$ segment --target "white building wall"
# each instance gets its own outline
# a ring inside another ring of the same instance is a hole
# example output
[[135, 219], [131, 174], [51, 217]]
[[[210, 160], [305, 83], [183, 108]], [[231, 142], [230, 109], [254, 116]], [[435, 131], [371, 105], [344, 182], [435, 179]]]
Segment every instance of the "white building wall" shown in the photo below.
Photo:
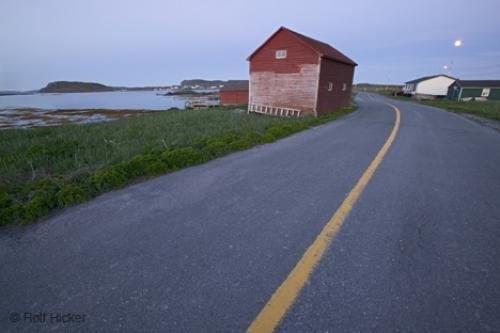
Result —
[[418, 83], [415, 90], [415, 93], [421, 95], [425, 95], [442, 96], [447, 95], [448, 87], [456, 80], [445, 76], [441, 76], [432, 78]]

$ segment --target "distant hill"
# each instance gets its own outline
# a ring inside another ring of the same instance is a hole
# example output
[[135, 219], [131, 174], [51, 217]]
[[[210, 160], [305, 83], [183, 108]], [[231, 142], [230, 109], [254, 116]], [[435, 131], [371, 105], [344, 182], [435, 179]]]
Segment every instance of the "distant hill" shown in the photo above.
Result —
[[391, 84], [385, 84], [367, 83], [359, 83], [352, 85], [356, 88], [387, 88], [385, 87], [394, 88], [399, 88], [403, 87], [403, 85]]
[[169, 89], [171, 87], [169, 86], [152, 86], [134, 87], [128, 87], [122, 86], [124, 87], [112, 87], [116, 90], [127, 91], [151, 91], [160, 89], [161, 90]]
[[33, 94], [39, 92], [36, 90], [32, 91], [0, 91], [0, 96], [15, 95], [28, 95]]
[[206, 88], [213, 86], [218, 86], [223, 84], [227, 81], [219, 80], [211, 80], [195, 79], [191, 79], [189, 80], [185, 80], [181, 81], [181, 86], [198, 86]]
[[374, 83], [358, 83], [353, 85], [354, 89], [368, 89], [366, 90], [375, 89], [373, 90], [380, 89], [398, 89], [403, 88], [403, 84], [392, 84]]
[[[38, 91], [41, 93], [68, 93], [91, 92], [123, 91], [141, 91], [163, 89], [167, 89], [171, 87], [167, 86], [146, 86], [142, 87], [108, 86], [98, 83], [92, 82], [70, 81], [54, 81]], [[207, 89], [213, 87], [218, 87], [227, 83], [229, 81], [218, 80], [189, 79], [191, 80], [183, 80], [180, 84], [180, 86], [186, 89], [200, 89], [198, 88]]]
[[50, 83], [45, 87], [39, 90], [39, 92], [44, 93], [66, 93], [89, 92], [98, 92], [113, 91], [117, 89], [107, 86], [102, 84], [90, 82], [68, 81], [56, 81]]
[[381, 84], [363, 83], [353, 84], [353, 90], [356, 91], [378, 92], [383, 93], [391, 93], [394, 91], [398, 91], [402, 89], [404, 85], [386, 84]]

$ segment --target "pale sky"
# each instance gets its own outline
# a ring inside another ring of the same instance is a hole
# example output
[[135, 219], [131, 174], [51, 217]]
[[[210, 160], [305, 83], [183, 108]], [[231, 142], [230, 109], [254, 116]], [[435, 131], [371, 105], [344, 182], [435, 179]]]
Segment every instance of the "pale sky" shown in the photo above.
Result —
[[[283, 26], [330, 44], [357, 62], [355, 82], [400, 83], [422, 76], [445, 72], [442, 66], [451, 64], [451, 75], [464, 79], [500, 79], [500, 0], [456, 0], [452, 1], [422, 0], [412, 2], [387, 0], [369, 1], [356, 0], [344, 1], [326, 0], [290, 1], [274, 0], [233, 1], [209, 0], [199, 1], [151, 0], [134, 1], [122, 0], [0, 0], [0, 90], [24, 90], [37, 89], [54, 80], [90, 81], [119, 86], [167, 85], [178, 83], [184, 79], [247, 79], [248, 73], [247, 56], [278, 28]], [[453, 44], [457, 38], [463, 41], [462, 47], [456, 49]]]

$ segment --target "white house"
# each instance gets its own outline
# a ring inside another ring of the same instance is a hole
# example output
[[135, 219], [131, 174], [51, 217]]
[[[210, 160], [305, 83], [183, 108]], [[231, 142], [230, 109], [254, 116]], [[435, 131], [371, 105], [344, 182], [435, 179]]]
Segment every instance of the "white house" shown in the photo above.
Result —
[[438, 75], [424, 77], [410, 81], [406, 82], [402, 92], [406, 95], [411, 95], [425, 97], [425, 96], [434, 97], [439, 97], [446, 96], [448, 92], [448, 87], [458, 79], [442, 74]]

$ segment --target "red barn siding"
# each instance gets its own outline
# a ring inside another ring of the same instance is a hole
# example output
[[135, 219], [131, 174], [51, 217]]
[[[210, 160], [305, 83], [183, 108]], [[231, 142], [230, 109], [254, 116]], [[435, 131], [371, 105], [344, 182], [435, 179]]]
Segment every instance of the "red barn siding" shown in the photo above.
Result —
[[[350, 105], [353, 75], [354, 75], [354, 67], [349, 65], [323, 58], [320, 67], [320, 75], [317, 106], [316, 106], [318, 115], [333, 111], [338, 108]], [[332, 91], [328, 91], [330, 81], [333, 84]], [[342, 92], [342, 88], [344, 83], [346, 84], [346, 90]]]
[[[318, 55], [309, 47], [303, 43], [288, 31], [282, 31], [271, 38], [252, 58], [250, 64], [250, 73], [254, 72], [271, 71], [275, 73], [299, 73], [301, 69], [300, 64], [319, 64]], [[283, 50], [287, 50], [287, 59], [276, 59], [275, 54], [276, 50]]]
[[250, 103], [254, 104], [298, 109], [306, 113], [314, 113], [314, 107], [316, 100], [319, 65], [301, 65], [299, 73], [288, 73], [288, 74], [269, 72], [252, 72], [250, 75]]
[[249, 98], [249, 92], [247, 91], [221, 91], [219, 94], [220, 104], [223, 105], [244, 105], [248, 104]]
[[[352, 82], [352, 78], [356, 64], [351, 60], [329, 45], [315, 40], [282, 27], [274, 34], [249, 57], [250, 65], [249, 98], [249, 104], [254, 104], [275, 107], [282, 107], [302, 110], [302, 115], [307, 113], [317, 115], [332, 111], [341, 106], [349, 105], [350, 101]], [[287, 59], [275, 59], [276, 50], [287, 50]], [[328, 92], [328, 81], [333, 83], [333, 91]], [[342, 85], [345, 81], [347, 86], [346, 91], [342, 91]]]
[[[282, 31], [271, 38], [252, 58], [250, 62], [250, 103], [299, 109], [305, 112], [314, 112], [314, 106], [316, 98], [316, 87], [318, 79], [318, 68], [319, 59], [317, 53], [299, 40], [293, 35], [286, 31]], [[287, 50], [287, 58], [283, 59], [275, 59], [275, 52], [278, 50]]]

